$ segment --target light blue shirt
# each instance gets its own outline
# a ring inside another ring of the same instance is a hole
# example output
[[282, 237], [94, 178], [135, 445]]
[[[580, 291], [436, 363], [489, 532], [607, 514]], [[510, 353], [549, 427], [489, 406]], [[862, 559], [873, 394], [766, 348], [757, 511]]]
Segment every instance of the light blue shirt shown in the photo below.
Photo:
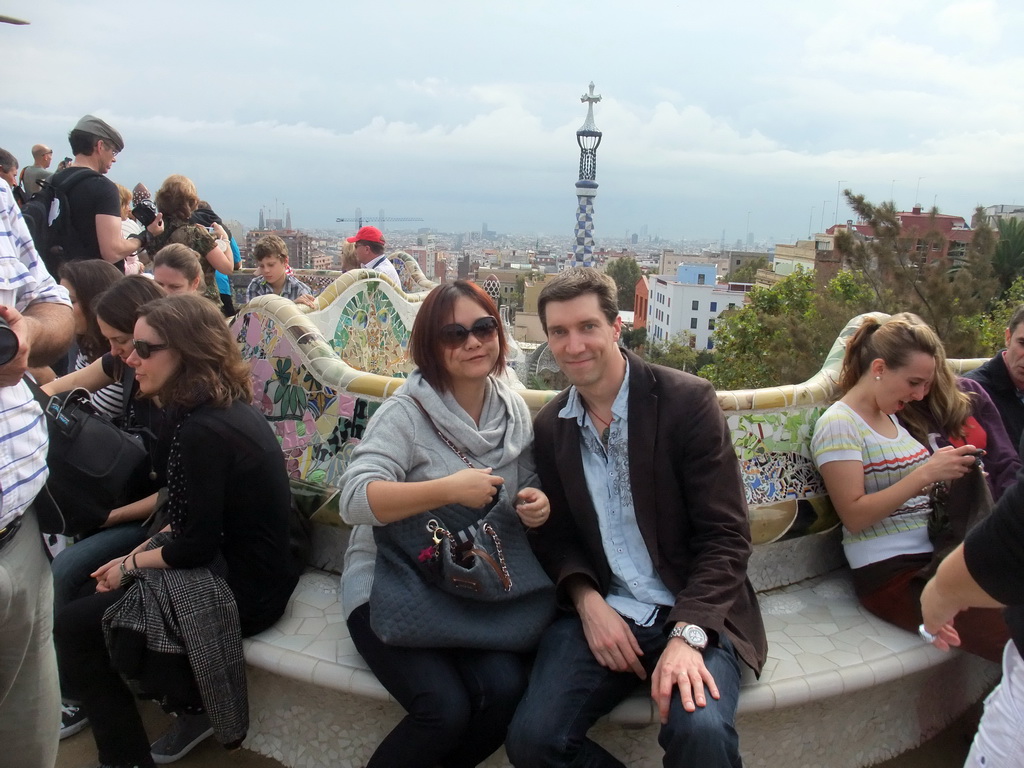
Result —
[[576, 388], [571, 388], [566, 404], [559, 414], [560, 418], [575, 419], [579, 427], [582, 462], [588, 488], [596, 513], [604, 551], [612, 573], [607, 602], [620, 614], [641, 626], [652, 626], [660, 606], [671, 606], [676, 601], [656, 572], [637, 522], [631, 488], [629, 468], [628, 431], [629, 365], [627, 361], [624, 379], [612, 406], [613, 421], [610, 426], [607, 448], [602, 444], [598, 427], [593, 420]]

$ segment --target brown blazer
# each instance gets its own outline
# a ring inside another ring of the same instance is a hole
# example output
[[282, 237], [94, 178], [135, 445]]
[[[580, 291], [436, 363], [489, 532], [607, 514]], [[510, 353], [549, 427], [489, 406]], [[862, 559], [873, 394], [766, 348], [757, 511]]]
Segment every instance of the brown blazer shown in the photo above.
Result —
[[[676, 598], [667, 622], [686, 621], [729, 637], [743, 661], [759, 675], [766, 655], [767, 643], [756, 596], [745, 572], [751, 546], [747, 508], [738, 464], [727, 426], [710, 382], [676, 370], [650, 365], [626, 350], [630, 373], [628, 426], [631, 487], [638, 525], [658, 574]], [[535, 419], [535, 457], [541, 485], [551, 501], [551, 517], [532, 537], [538, 557], [558, 587], [561, 607], [572, 608], [563, 587], [566, 578], [584, 574], [606, 596], [612, 575], [602, 547], [597, 517], [584, 476], [577, 422], [557, 417], [568, 399], [568, 389], [544, 407]]]

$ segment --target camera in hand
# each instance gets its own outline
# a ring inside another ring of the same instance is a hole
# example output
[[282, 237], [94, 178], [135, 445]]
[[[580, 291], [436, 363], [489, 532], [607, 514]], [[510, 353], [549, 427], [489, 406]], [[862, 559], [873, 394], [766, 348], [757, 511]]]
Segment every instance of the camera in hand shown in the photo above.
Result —
[[135, 219], [145, 227], [148, 227], [155, 219], [157, 214], [157, 210], [152, 200], [148, 199], [142, 199], [132, 207], [132, 214]]
[[5, 365], [17, 356], [20, 347], [18, 338], [5, 319], [0, 316], [0, 366]]

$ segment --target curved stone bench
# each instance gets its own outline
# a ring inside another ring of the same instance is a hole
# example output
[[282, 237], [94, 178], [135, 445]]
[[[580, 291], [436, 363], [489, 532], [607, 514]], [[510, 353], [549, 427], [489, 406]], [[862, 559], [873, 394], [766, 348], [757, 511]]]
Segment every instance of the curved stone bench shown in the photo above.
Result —
[[[944, 654], [918, 638], [867, 613], [856, 602], [847, 570], [843, 570], [759, 595], [769, 641], [768, 659], [760, 681], [745, 667], [737, 721], [745, 766], [864, 766], [895, 756], [937, 733], [989, 689], [999, 676], [999, 666], [961, 653]], [[404, 713], [367, 668], [350, 641], [338, 598], [338, 576], [320, 570], [304, 574], [283, 618], [276, 626], [244, 642], [250, 670], [251, 729], [246, 747], [293, 767], [361, 766]], [[658, 713], [641, 685], [636, 695], [619, 705], [595, 730], [595, 738], [630, 766], [659, 766], [661, 761], [657, 738]], [[485, 765], [507, 766], [503, 751]]]
[[[814, 421], [831, 400], [845, 341], [861, 320], [855, 318], [836, 342], [819, 375], [800, 385], [719, 393], [743, 472], [755, 547], [749, 570], [760, 600], [769, 639], [769, 657], [760, 681], [745, 673], [737, 725], [746, 766], [864, 766], [897, 755], [935, 734], [981, 697], [998, 675], [998, 666], [963, 654], [944, 654], [860, 609], [852, 591], [838, 543], [837, 519], [810, 458], [809, 443]], [[402, 383], [402, 378], [356, 369], [340, 358], [329, 341], [343, 323], [347, 345], [405, 345], [398, 323], [365, 324], [360, 338], [360, 308], [372, 305], [381, 318], [410, 317], [422, 295], [409, 295], [376, 273], [359, 271], [334, 282], [308, 314], [280, 297], [261, 297], [243, 309], [233, 325], [246, 356], [253, 361], [256, 398], [279, 436], [293, 476], [324, 486], [336, 485], [350, 452], [376, 407]], [[348, 531], [327, 504], [315, 516], [315, 570], [304, 575], [283, 619], [268, 631], [245, 642], [250, 671], [252, 723], [247, 746], [291, 766], [361, 766], [402, 714], [352, 648], [338, 603], [338, 576]], [[658, 717], [647, 694], [640, 690], [597, 725], [596, 737], [630, 766], [661, 765], [656, 735]], [[556, 393], [523, 390], [522, 396], [534, 412]], [[967, 370], [982, 361], [952, 361], [957, 370]], [[505, 765], [502, 752], [486, 765]]]

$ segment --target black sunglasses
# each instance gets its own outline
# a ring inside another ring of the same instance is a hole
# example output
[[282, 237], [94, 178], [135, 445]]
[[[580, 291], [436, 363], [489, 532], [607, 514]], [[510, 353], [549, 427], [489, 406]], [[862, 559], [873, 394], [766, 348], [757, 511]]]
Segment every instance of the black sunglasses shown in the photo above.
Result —
[[151, 343], [140, 339], [133, 339], [132, 343], [136, 352], [141, 359], [148, 359], [155, 352], [170, 348], [168, 344]]
[[493, 316], [486, 316], [475, 321], [471, 328], [467, 328], [460, 324], [454, 323], [443, 326], [440, 331], [441, 342], [448, 347], [458, 347], [464, 344], [471, 333], [482, 343], [491, 340], [496, 335], [498, 328], [498, 321]]

